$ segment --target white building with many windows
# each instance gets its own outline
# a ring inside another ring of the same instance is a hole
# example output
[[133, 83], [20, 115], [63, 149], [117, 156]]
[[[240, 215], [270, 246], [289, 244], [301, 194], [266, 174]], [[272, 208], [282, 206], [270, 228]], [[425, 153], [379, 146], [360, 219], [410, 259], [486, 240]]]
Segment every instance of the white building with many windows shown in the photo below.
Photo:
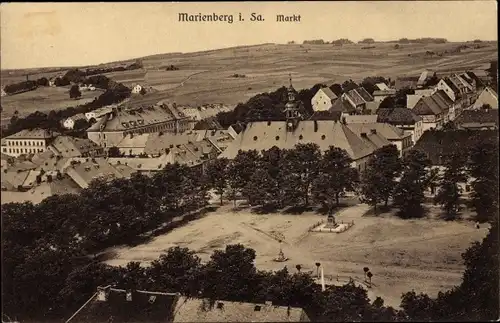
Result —
[[7, 155], [15, 157], [43, 152], [47, 150], [47, 148], [53, 138], [54, 138], [59, 134], [42, 129], [27, 130], [27, 129], [6, 137], [2, 140], [1, 152]]

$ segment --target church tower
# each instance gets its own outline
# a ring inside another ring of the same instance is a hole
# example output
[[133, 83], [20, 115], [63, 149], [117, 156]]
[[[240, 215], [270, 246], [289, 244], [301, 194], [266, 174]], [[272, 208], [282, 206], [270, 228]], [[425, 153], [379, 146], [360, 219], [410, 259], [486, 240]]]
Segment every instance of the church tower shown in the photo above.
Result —
[[287, 130], [290, 131], [294, 131], [298, 124], [301, 119], [301, 115], [299, 109], [299, 104], [296, 100], [296, 92], [292, 84], [292, 79], [291, 74], [289, 80], [290, 84], [288, 88], [288, 101], [286, 105], [284, 110], [286, 118]]

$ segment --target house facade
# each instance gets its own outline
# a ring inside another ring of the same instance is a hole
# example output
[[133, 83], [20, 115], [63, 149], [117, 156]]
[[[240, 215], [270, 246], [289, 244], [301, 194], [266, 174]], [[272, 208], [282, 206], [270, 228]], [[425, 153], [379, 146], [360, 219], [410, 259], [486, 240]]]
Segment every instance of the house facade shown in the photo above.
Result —
[[407, 101], [407, 108], [409, 109], [413, 109], [416, 104], [422, 97], [426, 97], [431, 95], [438, 89], [432, 88], [428, 88], [430, 89], [416, 89], [414, 94], [408, 94], [406, 95]]
[[483, 105], [487, 104], [488, 105], [493, 109], [498, 109], [498, 96], [496, 92], [491, 88], [487, 87], [482, 90], [477, 99], [474, 103], [472, 108], [475, 109], [481, 109]]
[[373, 95], [374, 101], [379, 102], [381, 102], [388, 97], [393, 96], [396, 94], [396, 90], [394, 89], [389, 89], [385, 90], [375, 90], [373, 93]]
[[415, 114], [412, 110], [405, 108], [396, 108], [392, 109], [386, 108], [382, 108], [377, 111], [378, 119], [377, 117], [377, 122], [387, 123], [392, 125], [406, 132], [411, 133], [411, 139], [413, 143], [417, 142], [423, 133], [423, 121], [421, 117]]
[[36, 129], [32, 130], [23, 130], [19, 132], [6, 137], [1, 148], [3, 153], [10, 156], [15, 157], [31, 154], [40, 153], [46, 151], [48, 146], [53, 138], [54, 138], [59, 134], [42, 129]]
[[313, 111], [327, 111], [331, 108], [335, 101], [335, 100], [339, 98], [327, 87], [318, 90], [311, 100]]
[[439, 129], [443, 126], [447, 119], [448, 111], [443, 111], [438, 102], [431, 96], [429, 97], [424, 97], [419, 100], [416, 105], [412, 110], [414, 113], [422, 118], [422, 127], [423, 133], [431, 129]]

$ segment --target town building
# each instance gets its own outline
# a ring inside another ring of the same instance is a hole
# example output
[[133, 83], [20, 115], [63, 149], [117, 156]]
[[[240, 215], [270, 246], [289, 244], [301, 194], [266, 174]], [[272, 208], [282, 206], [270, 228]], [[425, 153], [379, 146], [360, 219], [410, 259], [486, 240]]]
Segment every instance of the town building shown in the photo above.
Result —
[[461, 98], [461, 94], [460, 90], [449, 78], [445, 77], [439, 81], [436, 87], [439, 90], [443, 90], [448, 96], [451, 100], [455, 102], [459, 100]]
[[198, 107], [178, 107], [186, 116], [190, 117], [196, 121], [200, 121], [209, 118], [215, 117], [218, 113], [223, 112], [228, 112], [232, 110], [231, 108], [221, 103], [219, 104], [205, 104]]
[[313, 111], [328, 111], [332, 106], [334, 102], [338, 99], [337, 95], [334, 94], [330, 88], [326, 87], [322, 88], [320, 88], [316, 93], [311, 100], [311, 104], [313, 109]]
[[26, 129], [11, 135], [4, 138], [5, 139], [2, 143], [2, 153], [6, 154], [10, 156], [17, 157], [23, 155], [33, 154], [45, 151], [53, 138], [60, 134], [52, 132], [48, 130], [40, 129], [36, 129], [30, 130]]
[[98, 179], [108, 181], [119, 178], [130, 178], [135, 171], [130, 167], [123, 165], [119, 168], [113, 166], [108, 163], [106, 159], [102, 158], [93, 158], [85, 162], [77, 161], [72, 162], [66, 170], [66, 174], [82, 189], [88, 188], [92, 181]]
[[367, 107], [367, 102], [371, 102], [375, 100], [374, 99], [363, 87], [359, 87], [355, 89], [353, 89], [343, 94], [342, 97], [354, 108], [358, 111], [362, 111], [366, 109]]
[[414, 90], [414, 94], [407, 94], [406, 96], [407, 106], [405, 106], [409, 109], [413, 109], [418, 101], [423, 97], [426, 97], [431, 95], [438, 90], [436, 89], [438, 88], [429, 88], [427, 89], [418, 89]]
[[116, 105], [109, 105], [111, 106], [107, 106], [85, 113], [85, 116], [88, 122], [94, 123], [100, 118], [112, 112], [114, 110], [112, 109], [118, 106]]
[[441, 95], [436, 93], [428, 97], [423, 97], [418, 101], [416, 105], [412, 110], [415, 114], [421, 117], [423, 122], [423, 132], [432, 129], [438, 129], [442, 127], [449, 119], [449, 112], [450, 106], [447, 105]]
[[431, 78], [433, 74], [432, 71], [426, 70], [422, 72], [417, 81], [417, 88], [421, 88], [424, 87], [425, 83]]
[[83, 114], [78, 114], [67, 118], [64, 120], [62, 124], [64, 128], [69, 129], [74, 129], [75, 123], [79, 120], [85, 120], [87, 121], [85, 114], [81, 113]]
[[88, 139], [79, 138], [70, 136], [57, 136], [53, 140], [48, 147], [48, 150], [52, 151], [55, 155], [66, 158], [79, 157], [97, 157], [104, 156], [105, 153], [103, 148], [95, 144], [95, 143]]
[[385, 83], [381, 82], [382, 83], [377, 83], [375, 84], [376, 90], [383, 91], [391, 90], [390, 89]]
[[292, 307], [274, 305], [270, 302], [262, 303], [251, 303], [211, 300], [193, 297], [185, 297], [177, 293], [170, 293], [120, 289], [109, 286], [98, 287], [97, 292], [76, 312], [65, 321], [69, 323], [106, 322], [218, 322], [310, 322], [309, 318], [303, 309]]
[[493, 130], [499, 128], [499, 124], [498, 109], [480, 109], [478, 110], [467, 110], [463, 111], [461, 115], [455, 120], [455, 124], [458, 129], [477, 130]]
[[385, 90], [375, 90], [373, 93], [373, 95], [374, 101], [379, 102], [381, 102], [388, 97], [393, 96], [396, 94], [396, 90], [394, 89], [389, 89], [389, 88]]
[[192, 120], [185, 115], [174, 106], [164, 102], [160, 102], [153, 106], [132, 108], [119, 107], [115, 108], [90, 127], [87, 131], [88, 138], [105, 149], [112, 147], [117, 147], [124, 138], [130, 135], [134, 136], [149, 133], [170, 132], [177, 133], [181, 133], [191, 128]]
[[480, 93], [477, 99], [474, 103], [472, 108], [475, 109], [481, 109], [484, 105], [488, 105], [493, 109], [498, 109], [498, 95], [493, 89], [489, 87], [485, 87]]
[[421, 117], [415, 114], [412, 110], [405, 108], [381, 108], [377, 110], [377, 122], [390, 124], [406, 132], [411, 132], [411, 139], [413, 143], [417, 142], [423, 133], [423, 121]]
[[[394, 144], [398, 149], [402, 157], [404, 153], [413, 146], [412, 135], [410, 132], [407, 132], [392, 125], [384, 123], [372, 122], [366, 122], [350, 123], [346, 122], [348, 127], [353, 133], [362, 138], [366, 138], [368, 134], [377, 134], [387, 140], [390, 144]], [[385, 144], [375, 147], [375, 149], [380, 148], [386, 144]]]

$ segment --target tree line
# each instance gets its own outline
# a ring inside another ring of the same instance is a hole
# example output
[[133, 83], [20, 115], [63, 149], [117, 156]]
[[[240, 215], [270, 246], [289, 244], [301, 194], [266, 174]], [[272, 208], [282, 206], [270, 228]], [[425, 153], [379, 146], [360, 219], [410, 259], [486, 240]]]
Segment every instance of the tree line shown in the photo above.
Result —
[[[68, 310], [76, 310], [95, 290], [98, 285], [114, 283], [121, 287], [171, 291], [217, 299], [252, 302], [272, 300], [277, 304], [303, 307], [321, 320], [360, 320], [395, 321], [430, 319], [435, 320], [451, 317], [462, 318], [488, 318], [497, 311], [498, 283], [491, 282], [498, 270], [498, 258], [493, 256], [499, 242], [493, 228], [482, 244], [476, 244], [464, 254], [467, 268], [463, 283], [451, 291], [439, 294], [437, 300], [410, 292], [402, 296], [402, 311], [384, 307], [382, 298], [369, 303], [365, 290], [352, 284], [330, 288], [323, 294], [309, 275], [299, 272], [292, 275], [285, 270], [274, 273], [258, 271], [254, 267], [255, 252], [242, 246], [228, 246], [225, 251], [216, 251], [209, 262], [202, 265], [197, 257], [186, 249], [171, 249], [146, 269], [130, 262], [125, 268], [104, 266], [94, 256], [108, 247], [127, 243], [165, 223], [171, 223], [175, 217], [198, 210], [207, 204], [207, 190], [212, 189], [222, 196], [227, 191], [232, 198], [241, 195], [255, 205], [266, 205], [276, 208], [290, 205], [318, 203], [331, 210], [346, 191], [353, 190], [359, 181], [364, 199], [375, 205], [392, 198], [405, 214], [411, 214], [422, 205], [423, 188], [429, 183], [426, 157], [417, 150], [400, 160], [394, 146], [383, 147], [371, 158], [361, 179], [346, 151], [333, 147], [321, 154], [315, 144], [302, 144], [291, 150], [281, 150], [275, 147], [258, 155], [257, 151], [242, 152], [231, 162], [222, 158], [209, 163], [204, 174], [200, 169], [173, 164], [149, 177], [136, 173], [131, 179], [97, 180], [78, 195], [54, 195], [35, 205], [28, 203], [10, 203], [2, 206], [3, 248], [2, 294], [5, 312], [11, 317], [37, 319], [66, 316]], [[477, 213], [494, 223], [498, 216], [498, 181], [492, 175], [498, 165], [498, 148], [485, 143], [471, 153], [469, 166], [474, 178], [472, 203]], [[442, 189], [447, 190], [458, 172], [451, 169]], [[453, 209], [443, 203], [445, 212]], [[451, 157], [450, 163], [455, 166], [458, 162]]]

